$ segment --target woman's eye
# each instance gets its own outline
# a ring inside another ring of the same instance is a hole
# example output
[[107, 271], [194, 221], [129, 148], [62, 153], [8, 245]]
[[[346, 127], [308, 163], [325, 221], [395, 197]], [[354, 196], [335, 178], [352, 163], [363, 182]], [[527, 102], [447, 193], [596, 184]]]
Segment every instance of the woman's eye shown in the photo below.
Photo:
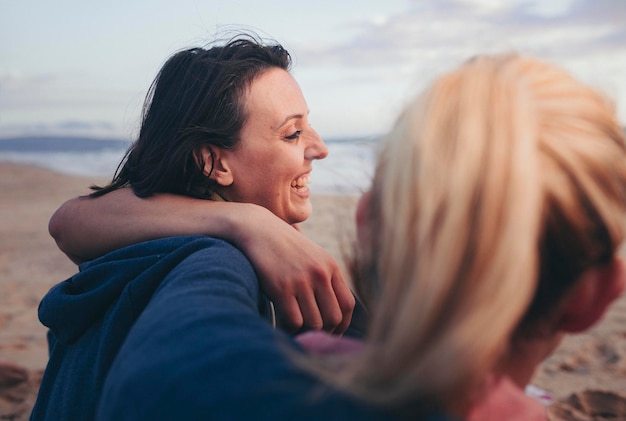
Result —
[[292, 134], [288, 136], [286, 136], [286, 139], [290, 140], [294, 140], [300, 137], [302, 131], [301, 130], [297, 130]]

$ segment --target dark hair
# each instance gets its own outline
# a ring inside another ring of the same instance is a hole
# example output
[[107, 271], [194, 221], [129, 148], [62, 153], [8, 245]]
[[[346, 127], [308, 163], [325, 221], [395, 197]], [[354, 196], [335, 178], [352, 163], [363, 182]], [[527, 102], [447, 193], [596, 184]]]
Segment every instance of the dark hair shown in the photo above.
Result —
[[246, 90], [257, 76], [271, 68], [279, 68], [289, 71], [291, 60], [289, 53], [279, 44], [264, 45], [254, 36], [246, 34], [233, 38], [224, 45], [207, 48], [191, 48], [178, 52], [168, 59], [151, 85], [145, 100], [142, 113], [142, 123], [139, 136], [126, 153], [110, 184], [103, 187], [93, 186], [91, 196], [100, 196], [122, 187], [130, 185], [137, 196], [146, 197], [159, 192], [166, 192], [210, 199], [212, 192], [212, 183], [203, 173], [204, 163], [195, 152], [201, 147], [207, 145], [223, 148], [234, 148], [239, 140], [239, 134], [246, 120], [244, 99]]

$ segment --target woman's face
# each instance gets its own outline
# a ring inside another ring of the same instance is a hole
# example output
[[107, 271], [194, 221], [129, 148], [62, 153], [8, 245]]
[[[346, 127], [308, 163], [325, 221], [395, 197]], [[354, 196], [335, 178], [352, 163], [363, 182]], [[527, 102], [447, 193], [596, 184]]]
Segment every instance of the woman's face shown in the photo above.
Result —
[[308, 123], [308, 107], [297, 82], [287, 71], [274, 67], [254, 79], [244, 99], [247, 118], [240, 134], [240, 142], [234, 150], [220, 150], [220, 165], [229, 171], [232, 177], [231, 184], [219, 182], [218, 192], [230, 201], [254, 203], [265, 207], [290, 224], [301, 222], [307, 219], [311, 213], [310, 194], [308, 186], [313, 160], [325, 158], [328, 153], [327, 147]]

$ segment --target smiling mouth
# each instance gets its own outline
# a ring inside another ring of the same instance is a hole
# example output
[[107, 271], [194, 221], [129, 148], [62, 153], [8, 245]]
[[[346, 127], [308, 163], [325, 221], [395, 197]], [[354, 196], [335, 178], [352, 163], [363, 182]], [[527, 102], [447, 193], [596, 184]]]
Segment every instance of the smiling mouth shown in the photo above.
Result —
[[310, 184], [310, 176], [311, 175], [307, 174], [305, 175], [300, 177], [296, 179], [291, 182], [291, 187], [297, 190], [298, 191], [304, 191], [308, 190], [308, 184]]

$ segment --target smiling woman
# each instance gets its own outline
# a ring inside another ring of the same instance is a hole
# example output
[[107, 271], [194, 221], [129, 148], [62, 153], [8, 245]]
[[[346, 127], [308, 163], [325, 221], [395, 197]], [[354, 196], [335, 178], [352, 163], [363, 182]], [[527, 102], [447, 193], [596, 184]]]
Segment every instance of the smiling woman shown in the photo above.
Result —
[[228, 201], [255, 203], [265, 207], [290, 224], [302, 222], [309, 217], [311, 210], [308, 185], [312, 160], [325, 158], [329, 152], [321, 139], [308, 123], [308, 108], [297, 82], [286, 70], [275, 68], [266, 71], [252, 82], [245, 96], [246, 115], [250, 116], [241, 130], [239, 143], [234, 149], [217, 148], [206, 145], [202, 149], [202, 156], [205, 163], [204, 171], [215, 183], [214, 191]]
[[[104, 380], [126, 337], [160, 289], [167, 276], [199, 249], [211, 249], [218, 260], [206, 270], [216, 269], [221, 259], [238, 260], [236, 253], [221, 254], [224, 243], [204, 237], [179, 237], [184, 234], [204, 233], [231, 241], [241, 248], [253, 264], [265, 295], [255, 304], [262, 315], [272, 319], [270, 300], [274, 303], [279, 326], [292, 330], [310, 328], [341, 332], [348, 329], [355, 301], [334, 260], [290, 225], [306, 220], [311, 212], [308, 184], [313, 160], [325, 158], [329, 151], [308, 122], [308, 107], [296, 80], [289, 74], [290, 54], [278, 44], [265, 45], [253, 37], [240, 36], [220, 46], [182, 50], [167, 60], [147, 94], [139, 137], [130, 148], [110, 184], [94, 188], [91, 198], [77, 199], [55, 213], [49, 227], [56, 240], [72, 227], [96, 245], [107, 234], [123, 245], [153, 238], [179, 236], [122, 248], [81, 266], [81, 272], [54, 288], [42, 299], [39, 315], [43, 324], [50, 328], [50, 356], [32, 419], [92, 419]], [[122, 208], [124, 202], [135, 203], [145, 197], [143, 214], [123, 214], [109, 224], [102, 222], [109, 209]], [[70, 210], [74, 205], [87, 207], [82, 219]], [[157, 205], [167, 192], [179, 196], [168, 196], [172, 207]], [[224, 276], [214, 277], [208, 284], [222, 285]], [[208, 229], [200, 229], [197, 221], [208, 220]], [[162, 219], [148, 218], [153, 211]], [[226, 299], [216, 307], [228, 306]], [[122, 195], [132, 189], [133, 195]]]
[[327, 147], [308, 122], [308, 107], [298, 84], [289, 72], [290, 56], [282, 47], [258, 48], [247, 40], [236, 40], [230, 46], [207, 49], [195, 48], [179, 52], [169, 59], [153, 84], [144, 107], [144, 118], [139, 138], [128, 152], [125, 162], [110, 185], [96, 188], [92, 196], [100, 196], [128, 184], [140, 198], [159, 193], [174, 193], [207, 199], [252, 203], [265, 207], [289, 224], [301, 223], [311, 215], [308, 185], [313, 160], [327, 157]]

